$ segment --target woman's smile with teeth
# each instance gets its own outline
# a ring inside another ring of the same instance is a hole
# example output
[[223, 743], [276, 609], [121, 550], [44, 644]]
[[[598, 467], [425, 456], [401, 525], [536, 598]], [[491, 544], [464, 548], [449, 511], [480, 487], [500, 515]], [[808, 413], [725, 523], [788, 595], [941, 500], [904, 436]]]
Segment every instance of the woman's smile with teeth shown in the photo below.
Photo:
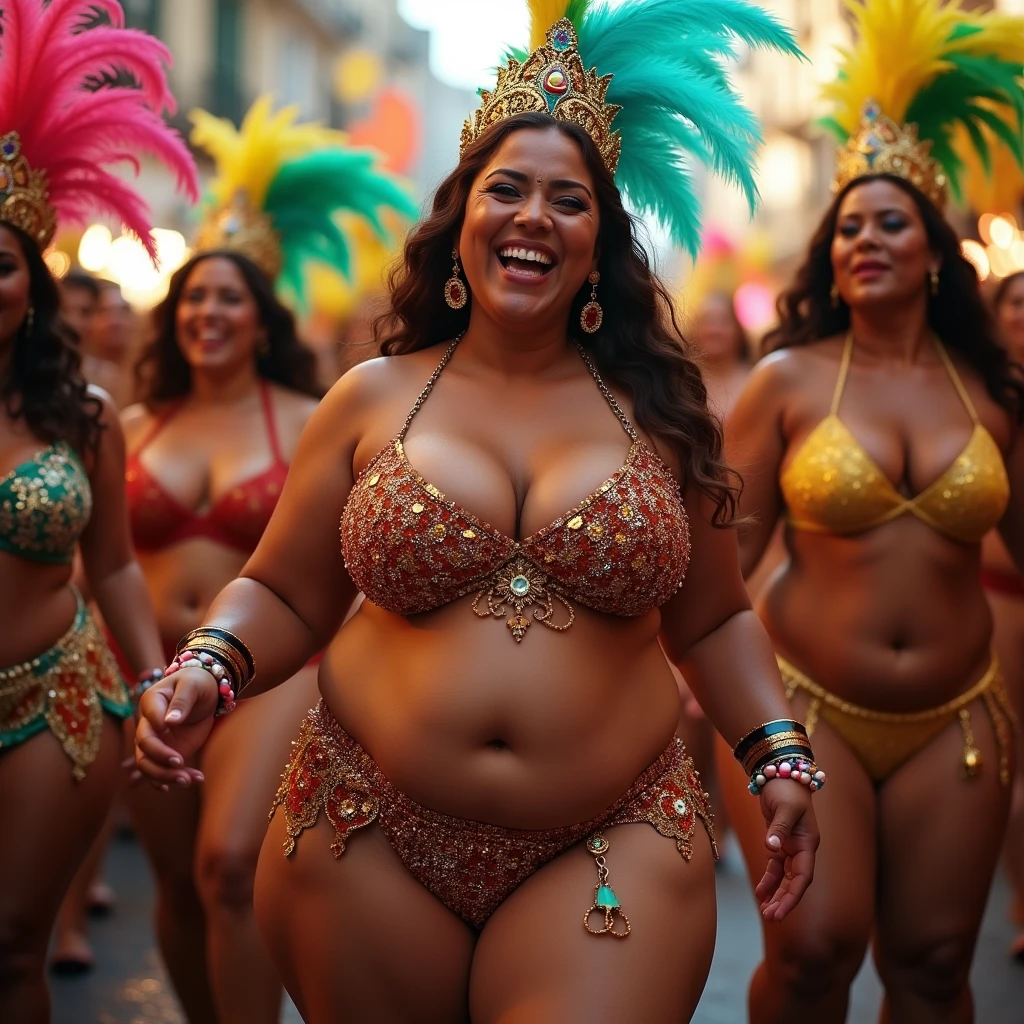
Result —
[[552, 268], [555, 260], [548, 253], [535, 249], [510, 245], [500, 248], [497, 253], [500, 263], [505, 270], [521, 276], [538, 277], [546, 275]]

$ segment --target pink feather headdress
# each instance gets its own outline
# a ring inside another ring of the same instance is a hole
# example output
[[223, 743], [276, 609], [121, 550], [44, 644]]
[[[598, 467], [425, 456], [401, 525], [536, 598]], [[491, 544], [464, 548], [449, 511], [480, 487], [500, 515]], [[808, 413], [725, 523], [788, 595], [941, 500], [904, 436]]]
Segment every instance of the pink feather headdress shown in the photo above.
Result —
[[[0, 0], [0, 219], [23, 229], [44, 249], [52, 239], [58, 223], [86, 223], [90, 213], [113, 216], [140, 239], [155, 262], [150, 210], [136, 189], [105, 168], [123, 161], [140, 171], [138, 155], [147, 153], [161, 160], [175, 175], [177, 189], [195, 203], [199, 195], [197, 169], [182, 137], [163, 121], [163, 111], [173, 113], [176, 106], [165, 75], [172, 56], [163, 44], [144, 32], [124, 28], [123, 8], [114, 0], [31, 0]], [[111, 25], [94, 26], [100, 11], [108, 16]], [[122, 73], [127, 72], [137, 85], [123, 85]]]

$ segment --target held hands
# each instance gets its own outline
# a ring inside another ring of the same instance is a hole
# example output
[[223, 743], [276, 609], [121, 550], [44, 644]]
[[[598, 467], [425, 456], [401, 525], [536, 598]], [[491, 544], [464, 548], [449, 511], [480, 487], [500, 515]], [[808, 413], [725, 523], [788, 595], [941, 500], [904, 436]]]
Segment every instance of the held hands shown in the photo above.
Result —
[[139, 707], [139, 719], [136, 731], [135, 750], [136, 780], [144, 774], [156, 788], [168, 791], [171, 784], [186, 787], [203, 780], [202, 772], [186, 765], [186, 760], [202, 747], [212, 730], [219, 694], [217, 681], [205, 670], [183, 668], [150, 688], [143, 694]]
[[813, 878], [815, 855], [820, 841], [818, 828], [812, 808], [812, 795], [808, 787], [795, 781], [779, 778], [772, 780], [763, 788], [759, 797], [767, 828], [766, 845], [769, 852], [769, 861], [765, 874], [754, 890], [765, 921], [781, 921], [796, 907]]

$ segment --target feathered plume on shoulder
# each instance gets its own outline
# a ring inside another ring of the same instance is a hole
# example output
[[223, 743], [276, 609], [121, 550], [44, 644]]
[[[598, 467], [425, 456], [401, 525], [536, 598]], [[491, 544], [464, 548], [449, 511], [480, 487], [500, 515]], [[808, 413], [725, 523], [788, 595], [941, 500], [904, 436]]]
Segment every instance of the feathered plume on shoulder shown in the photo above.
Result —
[[[968, 139], [983, 167], [990, 168], [992, 144], [1006, 147], [1019, 164], [1024, 164], [1024, 18], [965, 10], [961, 0], [941, 4], [938, 0], [845, 0], [857, 32], [854, 46], [841, 50], [840, 76], [823, 91], [835, 103], [833, 115], [824, 122], [848, 149], [840, 158], [839, 185], [872, 168], [899, 174], [898, 166], [914, 167], [915, 183], [941, 206], [947, 189], [959, 198], [964, 138]], [[900, 147], [902, 154], [898, 165], [887, 159], [886, 148]], [[884, 142], [876, 154], [870, 151], [869, 136]]]
[[[653, 214], [668, 228], [674, 241], [695, 256], [700, 244], [700, 207], [690, 170], [697, 162], [741, 189], [752, 212], [759, 198], [753, 168], [762, 137], [761, 125], [733, 88], [727, 68], [738, 43], [803, 58], [791, 32], [774, 16], [747, 0], [626, 0], [614, 6], [594, 0], [528, 0], [531, 17], [531, 48], [535, 55], [560, 17], [567, 19], [574, 31], [582, 67], [608, 79], [605, 95], [594, 86], [590, 100], [603, 108], [605, 125], [614, 129], [611, 146], [604, 137], [598, 142], [620, 187], [637, 210]], [[516, 76], [525, 66], [532, 76], [535, 60], [526, 51], [511, 49], [507, 55], [515, 64], [499, 71], [499, 88], [486, 94], [487, 116], [467, 123], [464, 145], [495, 120], [518, 111], [522, 107], [511, 103], [507, 112], [498, 109], [504, 82], [521, 97], [523, 84], [542, 95], [535, 108], [561, 116], [558, 100], [544, 99], [544, 86], [521, 82]]]
[[[112, 0], [32, 0], [4, 0], [0, 8], [0, 131], [6, 139], [14, 139], [29, 167], [45, 181], [46, 198], [60, 222], [83, 223], [93, 214], [113, 216], [139, 238], [155, 261], [156, 248], [152, 238], [149, 209], [137, 191], [106, 168], [123, 161], [139, 169], [138, 156], [147, 153], [162, 161], [175, 175], [177, 188], [193, 201], [199, 196], [195, 165], [182, 138], [164, 122], [162, 114], [176, 109], [165, 75], [172, 58], [166, 46], [146, 33], [125, 28], [121, 4]], [[136, 84], [122, 85], [126, 72]], [[3, 155], [4, 160], [14, 152], [14, 143]], [[110, 25], [96, 23], [105, 14]]]
[[350, 244], [337, 216], [345, 211], [363, 218], [382, 238], [390, 234], [379, 214], [388, 209], [404, 219], [414, 219], [418, 211], [405, 186], [380, 168], [376, 153], [347, 146], [345, 134], [314, 123], [297, 124], [298, 110], [291, 106], [274, 113], [271, 99], [267, 95], [256, 100], [238, 130], [232, 123], [199, 110], [191, 113], [193, 143], [211, 153], [217, 170], [209, 188], [209, 203], [195, 243], [199, 249], [231, 248], [247, 255], [300, 307], [307, 303], [310, 264], [323, 262], [347, 277], [351, 272]]

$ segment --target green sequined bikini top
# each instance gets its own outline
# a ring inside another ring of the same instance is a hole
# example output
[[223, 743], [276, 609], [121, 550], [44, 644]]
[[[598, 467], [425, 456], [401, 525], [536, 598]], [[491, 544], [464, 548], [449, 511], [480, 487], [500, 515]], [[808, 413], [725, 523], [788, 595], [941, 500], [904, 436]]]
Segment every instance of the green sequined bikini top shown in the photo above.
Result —
[[89, 479], [79, 458], [66, 443], [59, 440], [0, 477], [0, 550], [29, 560], [51, 564], [71, 564], [77, 542], [88, 522], [93, 505]]

